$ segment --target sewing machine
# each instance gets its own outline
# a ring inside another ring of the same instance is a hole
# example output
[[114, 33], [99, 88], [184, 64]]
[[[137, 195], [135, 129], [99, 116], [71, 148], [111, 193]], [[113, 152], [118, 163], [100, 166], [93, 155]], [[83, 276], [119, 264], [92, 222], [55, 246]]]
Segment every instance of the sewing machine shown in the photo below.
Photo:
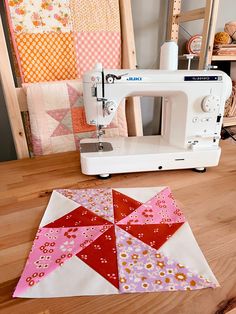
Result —
[[[93, 70], [84, 74], [83, 81], [83, 90], [86, 119], [88, 124], [97, 126], [98, 138], [81, 140], [81, 164], [83, 173], [89, 175], [99, 175], [104, 178], [113, 173], [118, 173], [165, 170], [174, 169], [192, 168], [205, 172], [205, 168], [218, 165], [221, 151], [219, 144], [225, 102], [230, 95], [232, 86], [231, 79], [222, 71], [192, 70], [188, 71], [184, 70], [171, 71], [165, 70], [113, 70], [103, 69], [99, 63]], [[129, 96], [163, 96], [162, 125], [161, 135], [155, 136], [129, 137], [106, 138], [102, 139], [102, 129], [110, 124], [122, 100]]]

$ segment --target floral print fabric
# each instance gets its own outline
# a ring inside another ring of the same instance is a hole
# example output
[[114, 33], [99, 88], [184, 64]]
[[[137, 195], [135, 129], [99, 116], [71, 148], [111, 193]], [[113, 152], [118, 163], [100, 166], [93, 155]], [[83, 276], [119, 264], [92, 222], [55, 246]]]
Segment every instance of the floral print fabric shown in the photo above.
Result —
[[74, 201], [79, 204], [80, 204], [91, 211], [95, 214], [109, 221], [114, 222], [113, 215], [112, 193], [112, 189], [106, 188], [108, 189], [89, 189], [71, 190], [67, 190], [65, 189], [61, 190], [57, 190], [58, 192], [62, 194], [66, 197], [73, 200]]
[[69, 1], [65, 0], [9, 0], [8, 2], [13, 28], [16, 33], [32, 33], [55, 32], [70, 32], [72, 29], [72, 24], [69, 4]]
[[121, 224], [162, 224], [171, 222], [180, 223], [185, 221], [183, 214], [180, 209], [177, 205], [171, 192], [170, 189], [166, 188], [147, 202], [139, 207], [139, 208], [132, 212], [133, 213], [119, 222]]
[[46, 227], [39, 229], [30, 253], [26, 266], [15, 291], [15, 294], [19, 294], [29, 287], [33, 286], [56, 269], [56, 268], [60, 267], [75, 254], [81, 251], [103, 233], [106, 229], [106, 227], [96, 226], [86, 226], [88, 227], [73, 228], [67, 227], [69, 228], [60, 227], [62, 228], [48, 228]]
[[155, 250], [136, 238], [130, 236], [130, 234], [117, 227], [116, 226], [117, 250], [119, 274], [120, 291], [124, 293], [133, 292], [173, 291], [178, 290], [192, 290], [210, 287], [214, 287], [216, 286], [206, 279], [190, 270], [185, 266], [164, 256], [160, 251]]

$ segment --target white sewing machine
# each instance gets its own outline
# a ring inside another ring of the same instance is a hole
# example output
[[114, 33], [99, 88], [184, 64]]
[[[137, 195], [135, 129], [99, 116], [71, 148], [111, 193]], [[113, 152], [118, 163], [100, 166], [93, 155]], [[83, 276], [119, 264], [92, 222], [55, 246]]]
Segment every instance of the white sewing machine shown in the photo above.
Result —
[[[173, 169], [194, 168], [204, 172], [205, 167], [216, 166], [219, 161], [221, 150], [219, 146], [220, 133], [222, 124], [225, 102], [230, 95], [232, 86], [231, 80], [225, 73], [220, 71], [192, 70], [188, 71], [182, 70], [172, 71], [164, 70], [103, 70], [101, 65], [97, 64], [94, 70], [85, 73], [83, 79], [84, 101], [87, 123], [91, 125], [96, 125], [98, 129], [98, 139], [81, 139], [81, 164], [83, 173], [89, 175], [98, 175], [105, 177], [113, 173], [118, 173], [165, 170]], [[155, 136], [129, 137], [105, 138], [105, 142], [101, 138], [102, 128], [110, 124], [122, 100], [129, 96], [163, 96], [162, 128], [161, 135]]]

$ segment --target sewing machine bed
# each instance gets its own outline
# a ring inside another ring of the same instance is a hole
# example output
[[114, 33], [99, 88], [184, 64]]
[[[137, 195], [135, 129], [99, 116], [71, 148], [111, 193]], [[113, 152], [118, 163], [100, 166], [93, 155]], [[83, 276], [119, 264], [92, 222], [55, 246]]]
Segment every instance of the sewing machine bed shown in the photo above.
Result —
[[[219, 147], [211, 148], [208, 147], [195, 150], [191, 149], [183, 149], [166, 142], [162, 136], [146, 136], [142, 137], [128, 137], [124, 138], [120, 137], [114, 138], [107, 138], [103, 140], [112, 144], [113, 150], [108, 152], [100, 151], [102, 152], [81, 153], [81, 157], [82, 173], [90, 175], [96, 175], [118, 173], [136, 172], [147, 171], [155, 171], [175, 169], [194, 168], [203, 168], [218, 165], [221, 150]], [[98, 139], [83, 139], [80, 143], [96, 143]]]

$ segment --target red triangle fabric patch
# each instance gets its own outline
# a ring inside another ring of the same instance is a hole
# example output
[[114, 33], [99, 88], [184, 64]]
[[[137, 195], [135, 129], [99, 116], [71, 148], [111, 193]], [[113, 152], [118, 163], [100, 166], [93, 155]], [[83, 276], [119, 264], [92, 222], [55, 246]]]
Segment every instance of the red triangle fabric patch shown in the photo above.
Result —
[[115, 190], [112, 190], [113, 203], [114, 213], [114, 219], [116, 223], [130, 214], [136, 209], [142, 205], [142, 203], [131, 198]]
[[175, 223], [171, 224], [159, 224], [137, 225], [123, 225], [117, 224], [118, 226], [138, 239], [155, 249], [159, 249], [177, 230], [181, 227], [183, 223]]
[[102, 276], [113, 285], [117, 288], [119, 288], [118, 269], [116, 252], [115, 233], [114, 227], [110, 227], [110, 228], [88, 246], [76, 255], [79, 258]]
[[70, 227], [80, 227], [84, 226], [101, 225], [112, 225], [112, 223], [93, 213], [84, 207], [82, 206], [81, 206], [51, 223], [43, 227], [51, 228]]

